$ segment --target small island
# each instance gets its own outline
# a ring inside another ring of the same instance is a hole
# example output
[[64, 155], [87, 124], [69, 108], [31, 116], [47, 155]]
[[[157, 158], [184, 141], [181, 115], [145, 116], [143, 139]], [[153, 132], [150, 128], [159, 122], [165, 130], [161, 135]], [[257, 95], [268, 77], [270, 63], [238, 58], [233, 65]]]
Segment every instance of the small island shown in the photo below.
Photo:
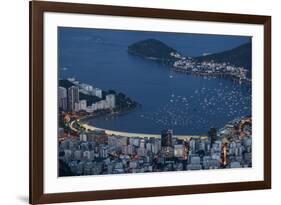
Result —
[[154, 60], [165, 64], [169, 64], [172, 65], [176, 60], [180, 59], [180, 54], [174, 49], [168, 46], [164, 43], [158, 40], [154, 39], [148, 39], [146, 40], [137, 42], [129, 46], [128, 47], [128, 53], [137, 56], [147, 59]]
[[148, 39], [146, 40], [140, 41], [128, 46], [128, 53], [137, 56], [150, 60], [153, 60], [162, 63], [171, 67], [174, 71], [183, 73], [196, 75], [201, 76], [224, 77], [229, 78], [240, 83], [244, 82], [251, 83], [251, 59], [251, 44], [249, 43], [244, 44], [236, 48], [218, 53], [195, 57], [184, 56], [175, 50], [164, 43], [158, 40], [154, 39]]

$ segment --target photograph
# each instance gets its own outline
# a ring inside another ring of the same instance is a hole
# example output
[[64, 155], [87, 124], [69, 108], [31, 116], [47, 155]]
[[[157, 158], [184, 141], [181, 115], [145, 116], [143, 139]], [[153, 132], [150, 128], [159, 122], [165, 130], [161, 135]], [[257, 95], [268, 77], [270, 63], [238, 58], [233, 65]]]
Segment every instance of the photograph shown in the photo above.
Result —
[[151, 8], [130, 6], [37, 1], [30, 1], [29, 6], [29, 39], [29, 101], [29, 200], [30, 204], [59, 203], [181, 195], [271, 189], [271, 36], [271, 16], [256, 13], [230, 12], [206, 10]]
[[58, 57], [57, 67], [58, 79], [57, 85], [58, 151], [58, 177], [100, 175], [134, 174], [179, 171], [193, 172], [198, 171], [206, 172], [216, 169], [252, 169], [252, 36], [211, 34], [205, 33], [188, 33], [90, 28], [58, 26], [57, 31], [57, 41]]

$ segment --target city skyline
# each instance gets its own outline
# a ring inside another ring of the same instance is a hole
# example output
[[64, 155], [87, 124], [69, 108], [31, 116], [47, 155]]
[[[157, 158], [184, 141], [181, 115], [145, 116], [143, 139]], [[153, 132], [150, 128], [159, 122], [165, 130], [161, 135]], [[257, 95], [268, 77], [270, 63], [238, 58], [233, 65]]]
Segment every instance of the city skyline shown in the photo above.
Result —
[[[100, 175], [176, 171], [207, 170], [211, 169], [252, 168], [251, 66], [251, 37], [168, 33], [67, 28], [59, 28], [59, 42], [58, 125], [58, 157], [59, 165], [58, 176]], [[201, 40], [202, 44], [197, 44]]]

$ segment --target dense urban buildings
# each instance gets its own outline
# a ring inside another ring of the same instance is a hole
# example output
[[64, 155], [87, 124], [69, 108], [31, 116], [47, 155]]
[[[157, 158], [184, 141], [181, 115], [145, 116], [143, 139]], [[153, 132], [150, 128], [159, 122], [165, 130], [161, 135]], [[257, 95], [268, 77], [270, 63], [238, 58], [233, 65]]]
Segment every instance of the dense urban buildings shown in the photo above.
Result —
[[[175, 61], [173, 65], [173, 66], [176, 71], [195, 74], [205, 76], [213, 76], [230, 77], [236, 80], [241, 83], [243, 82], [247, 82], [251, 81], [248, 77], [247, 79], [247, 74], [248, 70], [243, 67], [239, 67], [226, 62], [220, 63], [212, 61], [209, 61], [197, 62], [193, 59], [189, 57], [182, 57], [178, 53], [176, 57], [180, 60]], [[171, 53], [172, 57], [176, 54]]]
[[71, 111], [75, 111], [75, 106], [78, 102], [79, 104], [79, 88], [75, 86], [70, 86], [72, 87], [68, 88], [68, 110]]
[[67, 111], [67, 89], [63, 87], [59, 87], [58, 91], [58, 95], [59, 107], [61, 109], [64, 111]]
[[114, 94], [109, 94], [99, 100], [91, 105], [88, 105], [87, 101], [78, 99], [79, 93], [87, 91], [91, 93], [94, 89], [85, 84], [81, 86], [78, 82], [77, 85], [68, 88], [68, 98], [66, 98], [66, 89], [59, 86], [59, 105], [63, 113], [66, 104], [65, 100], [68, 99], [69, 110], [73, 113], [65, 112], [60, 119], [62, 127], [59, 130], [59, 159], [60, 165], [59, 176], [101, 175], [106, 174], [138, 173], [151, 172], [175, 171], [230, 168], [243, 168], [252, 166], [252, 155], [251, 116], [238, 118], [228, 123], [221, 129], [211, 128], [206, 136], [196, 136], [179, 138], [173, 134], [173, 129], [162, 130], [158, 137], [147, 137], [143, 135], [139, 137], [127, 135], [125, 136], [120, 135], [108, 134], [106, 130], [100, 129], [91, 130], [84, 127], [84, 122], [79, 120], [82, 116], [85, 116], [81, 110], [92, 114], [100, 110], [111, 110], [116, 108], [116, 100]]
[[[58, 102], [59, 108], [62, 111], [76, 112], [83, 111], [90, 113], [94, 112], [98, 110], [114, 109], [116, 106], [116, 98], [115, 94], [106, 94], [103, 99], [102, 90], [98, 88], [95, 88], [91, 85], [86, 84], [84, 83], [80, 83], [74, 78], [68, 78], [70, 79], [65, 80], [74, 84], [67, 89], [63, 86], [59, 86], [58, 93]], [[96, 97], [94, 102], [91, 104], [88, 103], [86, 99], [79, 99], [81, 94], [92, 97]]]

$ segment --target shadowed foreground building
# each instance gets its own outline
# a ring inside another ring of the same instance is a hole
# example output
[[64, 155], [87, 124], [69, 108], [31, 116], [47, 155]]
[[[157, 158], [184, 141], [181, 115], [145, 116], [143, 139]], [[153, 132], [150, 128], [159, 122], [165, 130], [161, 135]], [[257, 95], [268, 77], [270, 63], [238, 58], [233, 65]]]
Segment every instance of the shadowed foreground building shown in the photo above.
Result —
[[173, 132], [172, 130], [163, 130], [161, 133], [161, 142], [162, 152], [165, 156], [169, 158], [169, 157], [173, 157], [174, 151], [172, 142]]

